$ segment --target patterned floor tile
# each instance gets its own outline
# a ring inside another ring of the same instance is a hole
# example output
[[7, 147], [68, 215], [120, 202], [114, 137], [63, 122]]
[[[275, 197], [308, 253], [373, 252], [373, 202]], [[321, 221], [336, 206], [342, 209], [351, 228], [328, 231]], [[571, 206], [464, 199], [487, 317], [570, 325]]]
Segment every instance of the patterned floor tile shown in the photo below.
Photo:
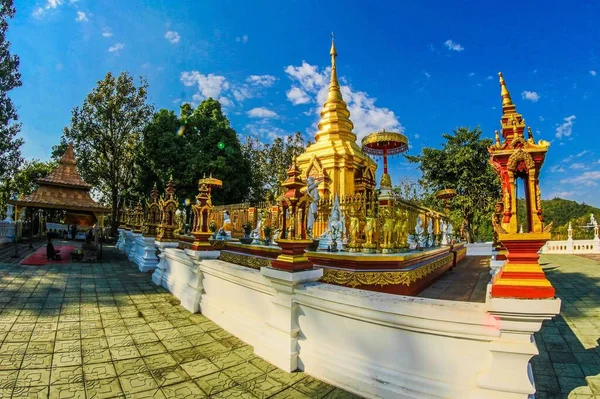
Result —
[[85, 399], [85, 388], [83, 383], [68, 383], [70, 384], [56, 385], [51, 385], [49, 399]]
[[135, 374], [132, 374], [120, 376], [118, 377], [123, 391], [125, 395], [133, 395], [140, 392], [152, 389], [158, 389], [158, 386], [150, 373], [139, 373]]
[[[0, 397], [60, 399], [91, 398], [115, 398], [156, 399], [173, 398], [234, 397], [265, 397], [291, 389], [290, 384], [299, 381], [297, 377], [287, 379], [276, 373], [273, 366], [254, 355], [253, 349], [202, 315], [189, 313], [170, 293], [152, 283], [149, 275], [139, 273], [131, 263], [124, 261], [113, 261], [95, 265], [63, 265], [51, 268], [25, 267], [0, 263], [0, 273], [10, 276], [11, 284], [0, 283]], [[299, 390], [292, 390], [292, 394], [304, 394]], [[222, 370], [231, 370], [229, 375]], [[587, 325], [581, 328], [594, 328]]]

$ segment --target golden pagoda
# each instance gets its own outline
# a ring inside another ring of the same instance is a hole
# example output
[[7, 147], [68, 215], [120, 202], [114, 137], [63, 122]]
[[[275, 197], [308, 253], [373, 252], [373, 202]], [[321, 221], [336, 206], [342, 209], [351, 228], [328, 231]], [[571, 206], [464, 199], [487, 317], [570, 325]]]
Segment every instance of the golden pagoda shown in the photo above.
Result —
[[307, 147], [306, 151], [297, 158], [297, 164], [304, 178], [311, 176], [318, 180], [322, 180], [318, 187], [321, 194], [338, 195], [342, 196], [372, 190], [375, 186], [375, 176], [377, 165], [369, 156], [364, 153], [356, 142], [356, 134], [352, 131], [354, 126], [350, 118], [350, 113], [346, 103], [343, 99], [338, 80], [336, 62], [337, 53], [332, 34], [332, 44], [330, 52], [332, 65], [328, 95], [321, 112], [314, 143]]

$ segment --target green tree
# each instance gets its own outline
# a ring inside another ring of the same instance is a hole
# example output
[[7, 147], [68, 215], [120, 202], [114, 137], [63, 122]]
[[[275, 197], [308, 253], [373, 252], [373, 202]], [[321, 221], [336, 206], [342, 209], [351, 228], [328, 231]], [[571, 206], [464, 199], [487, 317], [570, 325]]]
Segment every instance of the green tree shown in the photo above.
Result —
[[145, 79], [140, 78], [137, 87], [133, 77], [124, 71], [116, 78], [109, 72], [86, 97], [82, 106], [73, 108], [70, 126], [65, 128], [61, 139], [62, 145], [54, 148], [54, 156], [61, 156], [67, 142], [73, 141], [78, 160], [78, 168], [83, 178], [98, 189], [102, 201], [112, 207], [111, 224], [114, 235], [119, 217], [119, 211], [123, 200], [131, 196], [133, 179], [137, 168], [142, 132], [152, 115], [153, 109], [147, 102], [147, 91], [148, 85]]
[[[451, 134], [443, 134], [444, 142], [441, 149], [431, 148], [423, 148], [421, 155], [405, 157], [411, 162], [418, 163], [422, 173], [421, 184], [427, 192], [434, 193], [439, 189], [448, 188], [456, 189], [458, 195], [450, 201], [450, 206], [459, 222], [460, 230], [468, 242], [473, 242], [479, 226], [483, 226], [485, 220], [490, 219], [494, 205], [499, 197], [500, 182], [489, 162], [489, 155], [487, 149], [493, 142], [489, 139], [481, 139], [482, 131], [478, 126], [473, 131], [466, 127], [459, 127]], [[428, 203], [437, 205], [437, 209], [443, 209], [442, 203], [434, 199], [430, 196]]]
[[394, 186], [392, 190], [395, 194], [400, 196], [401, 199], [419, 204], [423, 203], [426, 198], [428, 194], [424, 190], [419, 181], [418, 181], [405, 177], [400, 180], [399, 184]]
[[[20, 147], [23, 143], [22, 139], [16, 137], [20, 129], [20, 124], [14, 122], [18, 120], [17, 112], [11, 100], [8, 96], [8, 92], [17, 87], [21, 86], [21, 76], [18, 71], [19, 63], [19, 57], [10, 53], [10, 42], [6, 40], [6, 35], [8, 28], [8, 19], [13, 18], [16, 11], [11, 0], [0, 0], [0, 180], [5, 182], [9, 180], [17, 169], [22, 160], [20, 151]], [[7, 198], [0, 198], [3, 209]]]
[[213, 191], [212, 200], [214, 205], [241, 202], [248, 199], [250, 184], [252, 180], [252, 169], [249, 161], [244, 152], [238, 136], [223, 113], [219, 102], [211, 98], [205, 100], [194, 109], [187, 104], [182, 106], [179, 119], [172, 111], [161, 110], [155, 114], [143, 133], [142, 157], [144, 166], [139, 172], [140, 194], [146, 195], [156, 180], [163, 186], [171, 175], [173, 176], [178, 196], [182, 200], [186, 198], [193, 199], [198, 192], [198, 179], [210, 175], [223, 181], [223, 187]]

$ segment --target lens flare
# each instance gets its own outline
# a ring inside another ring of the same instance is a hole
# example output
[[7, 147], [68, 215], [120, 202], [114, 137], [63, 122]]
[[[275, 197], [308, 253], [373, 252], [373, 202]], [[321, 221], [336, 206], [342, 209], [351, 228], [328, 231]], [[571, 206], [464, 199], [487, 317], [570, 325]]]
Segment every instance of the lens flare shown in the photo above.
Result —
[[177, 132], [177, 135], [181, 137], [182, 136], [183, 136], [185, 130], [185, 126], [181, 125], [183, 126], [180, 126]]
[[218, 144], [218, 148], [221, 150], [225, 148], [225, 144], [221, 141]]

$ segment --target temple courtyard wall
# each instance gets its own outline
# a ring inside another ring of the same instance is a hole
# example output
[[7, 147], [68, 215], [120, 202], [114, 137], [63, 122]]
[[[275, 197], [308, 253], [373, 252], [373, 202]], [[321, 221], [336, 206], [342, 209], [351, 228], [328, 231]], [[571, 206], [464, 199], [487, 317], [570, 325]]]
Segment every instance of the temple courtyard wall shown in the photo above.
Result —
[[[492, 298], [488, 293], [485, 303], [475, 303], [412, 297], [361, 290], [318, 282], [324, 270], [318, 269], [292, 273], [266, 267], [255, 269], [215, 259], [208, 259], [199, 251], [176, 249], [176, 243], [156, 243], [161, 250], [159, 262], [153, 274], [153, 282], [170, 290], [190, 312], [199, 312], [254, 348], [255, 354], [285, 371], [301, 370], [314, 377], [365, 397], [380, 398], [526, 398], [535, 391], [529, 360], [538, 353], [533, 334], [560, 309], [560, 300], [525, 300]], [[124, 239], [125, 250], [136, 251], [133, 240]]]

